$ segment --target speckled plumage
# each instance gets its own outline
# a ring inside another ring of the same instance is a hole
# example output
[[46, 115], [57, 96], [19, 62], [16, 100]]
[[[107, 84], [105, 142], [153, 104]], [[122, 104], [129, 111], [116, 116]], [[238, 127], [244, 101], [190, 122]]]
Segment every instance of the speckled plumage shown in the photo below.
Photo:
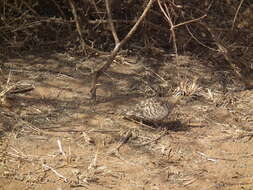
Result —
[[163, 98], [159, 98], [155, 97], [153, 98], [149, 98], [142, 101], [136, 104], [133, 108], [128, 111], [127, 111], [125, 115], [129, 118], [137, 119], [139, 120], [151, 122], [155, 123], [157, 122], [161, 122], [167, 119], [169, 114], [170, 114], [174, 106], [174, 104], [169, 102]]

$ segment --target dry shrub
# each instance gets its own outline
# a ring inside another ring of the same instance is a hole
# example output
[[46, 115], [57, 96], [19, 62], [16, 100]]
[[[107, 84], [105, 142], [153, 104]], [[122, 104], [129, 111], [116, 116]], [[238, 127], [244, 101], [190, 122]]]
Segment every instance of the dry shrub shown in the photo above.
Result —
[[[85, 1], [73, 1], [77, 18], [80, 24], [80, 31], [76, 31], [76, 20], [73, 20], [73, 7], [69, 6], [72, 0], [66, 1], [56, 0], [48, 1], [36, 0], [34, 1], [28, 0], [22, 1], [0, 1], [0, 12], [1, 16], [0, 25], [0, 38], [1, 42], [0, 55], [4, 55], [17, 52], [38, 49], [55, 49], [67, 50], [72, 53], [79, 54], [101, 53], [111, 51], [114, 45], [111, 29], [108, 23], [106, 10], [104, 1], [93, 0]], [[243, 74], [252, 71], [252, 66], [250, 62], [252, 58], [251, 52], [252, 48], [253, 37], [250, 33], [251, 20], [246, 18], [252, 18], [252, 7], [250, 2], [244, 1], [239, 2], [235, 1], [177, 1], [176, 3], [166, 0], [160, 2], [169, 15], [174, 27], [175, 37], [175, 42], [179, 52], [186, 51], [190, 51], [199, 55], [208, 55], [211, 59], [216, 58], [224, 63], [224, 59], [238, 74]], [[132, 39], [126, 46], [127, 49], [137, 48], [137, 52], [148, 52], [148, 55], [156, 55], [157, 50], [162, 50], [158, 52], [166, 52], [173, 47], [171, 32], [171, 27], [168, 23], [157, 2], [155, 2], [151, 10], [142, 25]], [[124, 1], [112, 0], [111, 5], [113, 21], [115, 28], [120, 39], [124, 37], [135, 23], [137, 19], [142, 13], [146, 5], [147, 1]], [[196, 20], [204, 15], [208, 15], [204, 19]], [[85, 46], [81, 43], [82, 39]], [[239, 57], [239, 61], [235, 60]]]

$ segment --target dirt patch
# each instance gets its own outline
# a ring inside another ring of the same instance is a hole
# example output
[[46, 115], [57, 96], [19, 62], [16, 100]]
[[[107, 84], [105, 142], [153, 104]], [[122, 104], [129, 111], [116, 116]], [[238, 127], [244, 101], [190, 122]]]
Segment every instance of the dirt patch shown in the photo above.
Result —
[[[1, 189], [132, 189], [190, 189], [226, 190], [253, 189], [252, 181], [253, 171], [252, 149], [253, 103], [253, 91], [246, 90], [242, 83], [236, 80], [231, 70], [220, 69], [218, 66], [190, 56], [180, 56], [179, 65], [171, 58], [166, 57], [162, 60], [146, 58], [139, 62], [137, 58], [130, 57], [120, 63], [115, 63], [112, 67], [101, 79], [97, 103], [92, 102], [88, 95], [90, 84], [89, 72], [92, 67], [103, 60], [102, 58], [81, 60], [62, 54], [46, 54], [30, 55], [17, 59], [10, 59], [2, 64], [1, 85], [3, 89], [8, 85], [24, 80], [34, 81], [35, 89], [27, 93], [7, 94], [0, 107], [1, 127], [1, 154], [0, 183]], [[170, 117], [171, 122], [162, 128], [152, 128], [123, 118], [117, 114], [119, 110], [123, 110], [137, 101], [141, 98], [158, 94], [162, 96], [169, 96], [174, 93], [179, 93], [184, 96], [183, 100], [177, 105]], [[198, 86], [191, 94], [192, 81], [196, 82]]]

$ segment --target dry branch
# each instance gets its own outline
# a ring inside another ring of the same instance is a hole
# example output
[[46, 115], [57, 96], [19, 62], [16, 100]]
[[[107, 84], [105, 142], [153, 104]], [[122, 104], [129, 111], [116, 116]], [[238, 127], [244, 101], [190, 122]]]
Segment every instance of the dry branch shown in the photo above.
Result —
[[170, 26], [171, 34], [172, 32], [173, 46], [175, 51], [176, 59], [177, 63], [178, 61], [178, 57], [177, 48], [176, 41], [176, 37], [174, 29], [174, 25], [171, 19], [171, 17], [167, 6], [165, 5], [167, 4], [164, 4], [166, 9], [166, 13], [165, 11], [161, 4], [160, 0], [157, 1], [160, 8], [165, 17], [168, 22]]
[[77, 30], [80, 38], [82, 49], [84, 51], [86, 50], [86, 46], [87, 46], [85, 43], [83, 38], [82, 35], [80, 24], [77, 13], [74, 2], [71, 0], [69, 0], [69, 2], [72, 12], [73, 15], [75, 20]]
[[[158, 2], [159, 7], [161, 10], [170, 26], [170, 30], [172, 34], [173, 44], [174, 49], [175, 51], [176, 57], [176, 61], [178, 61], [177, 47], [176, 40], [175, 28], [185, 25], [195, 22], [196, 22], [206, 17], [207, 16], [206, 14], [198, 18], [183, 22], [184, 23], [181, 23], [174, 25], [172, 21], [170, 13], [168, 7], [164, 2], [164, 4], [165, 10], [163, 7], [160, 1], [161, 0], [156, 1]], [[173, 4], [174, 7], [179, 8], [183, 8], [180, 6], [176, 6]]]
[[106, 8], [108, 16], [108, 21], [110, 25], [111, 30], [116, 46], [119, 42], [119, 39], [116, 32], [114, 25], [112, 21], [111, 9], [110, 5], [109, 0], [105, 0], [106, 4]]
[[234, 28], [235, 22], [238, 15], [240, 9], [244, 1], [245, 0], [241, 0], [236, 12], [233, 20], [232, 29], [231, 27], [232, 31]]
[[226, 47], [224, 43], [221, 42], [215, 33], [207, 24], [203, 23], [201, 23], [208, 31], [211, 34], [212, 38], [214, 41], [218, 49], [218, 52], [222, 54], [224, 58], [229, 64], [234, 71], [238, 78], [241, 79], [242, 79], [242, 76], [240, 67], [236, 65], [236, 63], [232, 57], [231, 54], [230, 50]]
[[[135, 24], [125, 37], [118, 43], [116, 43], [114, 48], [107, 60], [105, 64], [102, 65], [99, 69], [92, 73], [92, 84], [90, 92], [91, 96], [92, 99], [96, 99], [97, 80], [101, 75], [104, 72], [109, 68], [112, 63], [118, 52], [127, 42], [133, 35], [136, 31], [138, 27], [143, 20], [146, 16], [152, 5], [154, 1], [155, 0], [149, 0], [149, 1], [141, 16], [139, 18]], [[114, 25], [113, 24], [112, 20], [110, 25]], [[111, 14], [109, 11], [108, 15]], [[110, 11], [110, 9], [107, 10]], [[112, 31], [114, 30], [112, 29], [111, 29]], [[109, 21], [110, 23], [110, 20]]]
[[93, 48], [86, 44], [83, 38], [83, 35], [82, 34], [80, 22], [78, 17], [75, 5], [73, 1], [74, 0], [68, 0], [72, 11], [72, 13], [74, 17], [77, 31], [80, 38], [81, 46], [82, 46], [82, 50], [85, 54], [87, 53], [86, 50], [88, 49], [93, 51], [94, 52], [101, 54], [104, 54], [102, 55], [106, 54], [106, 53]]

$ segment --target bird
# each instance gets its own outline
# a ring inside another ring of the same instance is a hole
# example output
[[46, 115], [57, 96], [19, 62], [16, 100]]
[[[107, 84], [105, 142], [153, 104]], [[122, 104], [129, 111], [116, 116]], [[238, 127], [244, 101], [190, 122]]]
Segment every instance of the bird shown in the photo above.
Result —
[[176, 97], [174, 101], [169, 101], [165, 98], [159, 97], [151, 97], [153, 98], [148, 98], [141, 101], [135, 105], [131, 108], [125, 114], [126, 118], [137, 120], [140, 120], [146, 122], [150, 122], [155, 124], [157, 123], [164, 122], [168, 117], [171, 112], [175, 106], [179, 98]]

